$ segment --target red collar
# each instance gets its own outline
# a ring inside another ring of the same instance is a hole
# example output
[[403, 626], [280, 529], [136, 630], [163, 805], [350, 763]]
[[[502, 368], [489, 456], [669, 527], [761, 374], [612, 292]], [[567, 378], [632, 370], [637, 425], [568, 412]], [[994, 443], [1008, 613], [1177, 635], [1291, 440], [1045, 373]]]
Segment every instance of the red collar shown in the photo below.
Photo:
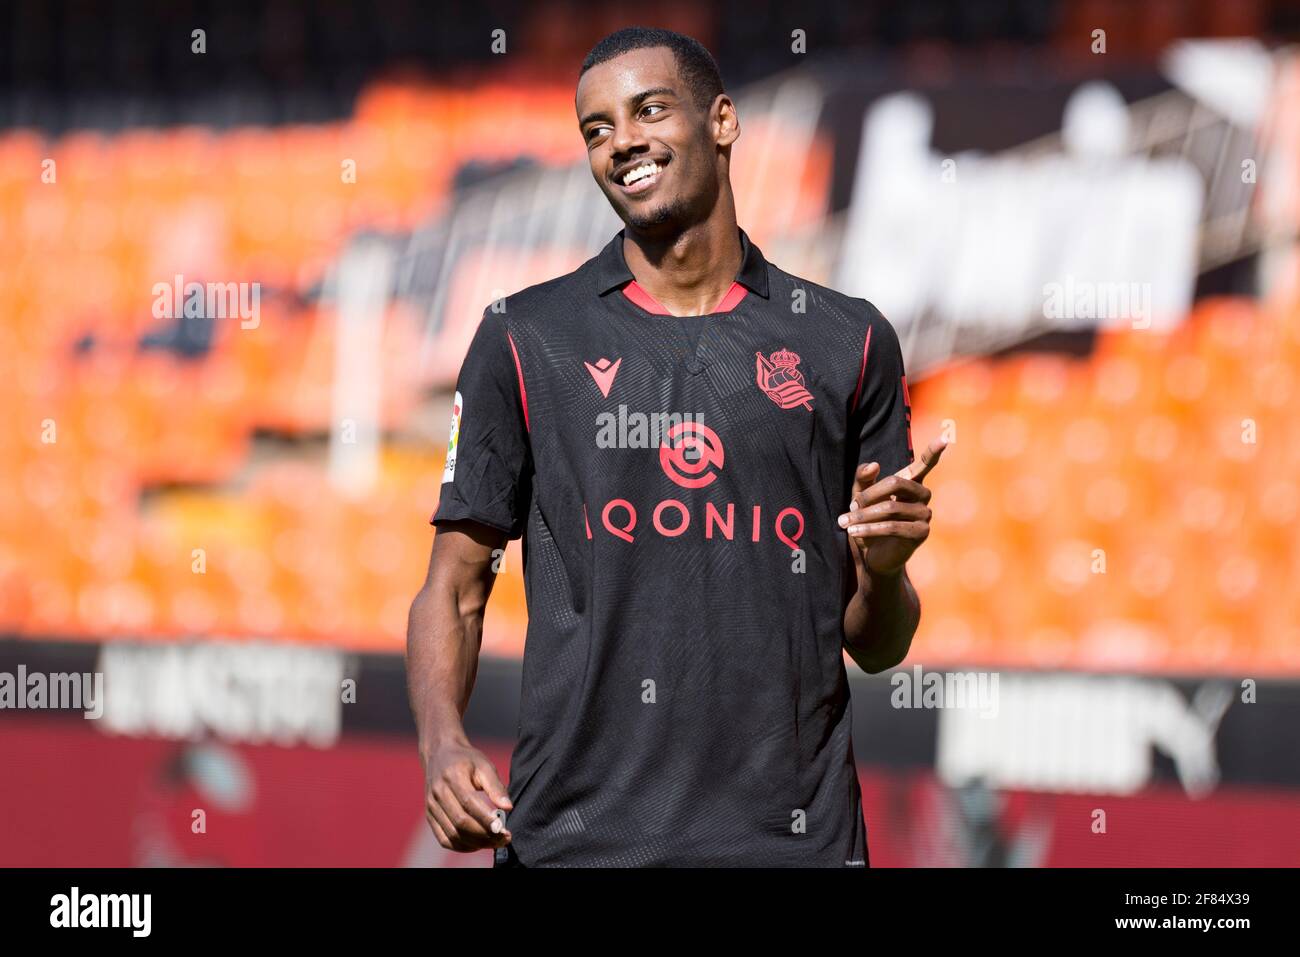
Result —
[[[655, 315], [673, 315], [633, 278], [621, 289], [625, 296], [640, 308]], [[746, 296], [748, 289], [734, 280], [732, 285], [719, 303], [708, 315], [730, 312]]]

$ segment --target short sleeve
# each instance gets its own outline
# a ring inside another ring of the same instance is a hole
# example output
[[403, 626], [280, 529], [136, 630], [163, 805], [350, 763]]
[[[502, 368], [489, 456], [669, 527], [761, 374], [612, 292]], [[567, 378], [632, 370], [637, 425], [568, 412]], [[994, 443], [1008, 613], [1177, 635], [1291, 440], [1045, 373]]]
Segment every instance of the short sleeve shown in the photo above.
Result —
[[479, 324], [461, 368], [453, 397], [446, 461], [438, 504], [430, 522], [473, 520], [506, 532], [511, 539], [521, 537], [526, 520], [532, 494], [532, 460], [523, 398], [522, 373], [502, 317], [488, 309]]
[[911, 409], [901, 346], [897, 333], [885, 317], [871, 303], [867, 303], [868, 322], [864, 342], [864, 360], [850, 420], [850, 443], [856, 436], [857, 456], [850, 470], [850, 477], [858, 465], [872, 461], [880, 462], [880, 477], [891, 476], [914, 461], [911, 434]]

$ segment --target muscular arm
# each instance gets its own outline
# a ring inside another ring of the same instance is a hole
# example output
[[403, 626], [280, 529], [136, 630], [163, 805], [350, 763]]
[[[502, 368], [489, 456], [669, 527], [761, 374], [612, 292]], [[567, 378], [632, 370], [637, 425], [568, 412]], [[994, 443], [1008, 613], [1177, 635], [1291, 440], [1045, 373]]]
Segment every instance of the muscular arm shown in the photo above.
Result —
[[435, 537], [425, 582], [412, 603], [408, 617], [407, 660], [408, 692], [419, 735], [422, 756], [438, 739], [463, 733], [461, 721], [475, 683], [484, 614], [495, 576], [492, 570], [492, 550], [505, 547], [505, 534], [476, 523], [466, 521], [442, 524]]
[[462, 521], [442, 523], [435, 536], [426, 581], [414, 600], [409, 613], [406, 662], [409, 700], [418, 731], [419, 751], [426, 775], [426, 814], [438, 840], [448, 849], [465, 851], [506, 844], [510, 835], [498, 823], [494, 831], [496, 808], [509, 809], [510, 802], [494, 768], [485, 756], [470, 745], [462, 723], [476, 677], [484, 613], [494, 580], [494, 550], [505, 548], [506, 534], [476, 522]]

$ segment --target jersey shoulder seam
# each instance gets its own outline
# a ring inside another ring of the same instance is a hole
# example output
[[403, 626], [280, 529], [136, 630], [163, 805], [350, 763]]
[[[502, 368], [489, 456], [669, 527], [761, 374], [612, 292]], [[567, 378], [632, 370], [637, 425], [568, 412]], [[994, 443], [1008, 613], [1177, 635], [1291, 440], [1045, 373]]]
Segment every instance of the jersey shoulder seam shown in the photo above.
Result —
[[550, 317], [548, 308], [553, 300], [567, 298], [596, 297], [596, 293], [588, 278], [589, 267], [595, 262], [595, 256], [569, 272], [528, 286], [506, 296], [501, 301], [502, 307], [499, 311], [503, 319], [511, 323], [548, 321]]
[[769, 281], [774, 290], [772, 298], [776, 298], [775, 286], [780, 285], [787, 285], [789, 290], [800, 289], [807, 290], [813, 302], [824, 301], [835, 306], [844, 313], [872, 322], [878, 317], [884, 318], [878, 309], [866, 299], [859, 297], [854, 297], [835, 289], [795, 275], [769, 263]]

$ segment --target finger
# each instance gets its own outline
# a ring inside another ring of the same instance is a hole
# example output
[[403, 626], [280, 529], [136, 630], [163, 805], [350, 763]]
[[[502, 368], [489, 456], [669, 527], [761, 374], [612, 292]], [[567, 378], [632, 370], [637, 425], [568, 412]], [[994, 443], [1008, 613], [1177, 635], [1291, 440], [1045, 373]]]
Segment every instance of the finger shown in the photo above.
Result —
[[867, 462], [859, 465], [855, 472], [853, 487], [854, 495], [870, 486], [879, 476], [881, 468], [879, 462]]
[[489, 831], [495, 835], [502, 835], [509, 837], [509, 832], [506, 825], [506, 810], [499, 807], [495, 807], [491, 809], [492, 821], [489, 827]]
[[[493, 837], [487, 826], [479, 820], [475, 816], [466, 806], [449, 777], [444, 777], [435, 784], [433, 790], [436, 801], [436, 813], [440, 813], [440, 819], [453, 841], [472, 843], [472, 846], [486, 846], [483, 842]], [[473, 793], [471, 788], [465, 793]]]
[[438, 823], [448, 836], [455, 851], [470, 851], [499, 846], [508, 842], [506, 834], [493, 834], [485, 832], [477, 820], [455, 801], [454, 796], [448, 793], [449, 804], [443, 804], [430, 808], [430, 816]]
[[430, 808], [426, 808], [426, 820], [440, 845], [446, 849], [451, 850], [456, 850], [454, 843], [447, 834], [445, 828], [440, 824]]
[[930, 444], [918, 460], [911, 463], [896, 474], [918, 482], [922, 481], [938, 463], [943, 452], [947, 446], [947, 441], [940, 437]]
[[494, 767], [489, 761], [475, 762], [474, 772], [471, 777], [472, 783], [478, 788], [487, 793], [489, 798], [500, 808], [511, 810], [513, 806], [506, 789], [503, 785]]
[[847, 528], [853, 525], [892, 520], [929, 522], [932, 517], [931, 509], [923, 504], [898, 500], [890, 500], [873, 505], [865, 509], [855, 509], [839, 517], [840, 527]]
[[460, 807], [467, 819], [463, 821], [453, 814], [452, 819], [458, 830], [479, 837], [486, 837], [502, 832], [503, 826], [495, 814], [496, 809], [484, 792], [476, 789], [470, 779], [471, 775], [467, 768], [458, 768], [448, 775], [448, 783]]
[[922, 541], [929, 535], [929, 524], [922, 522], [878, 522], [872, 523], [852, 525], [847, 530], [850, 537], [861, 542], [869, 539], [896, 538], [911, 541]]
[[442, 831], [449, 842], [450, 849], [454, 850], [459, 848], [460, 837], [450, 819], [440, 800], [431, 794], [430, 799], [426, 804], [426, 815], [430, 822], [431, 827], [436, 825], [437, 829]]
[[928, 504], [933, 491], [916, 481], [895, 474], [876, 482], [856, 497], [855, 504], [860, 509], [895, 497], [900, 500], [918, 502]]
[[[858, 526], [893, 523], [916, 523], [929, 524], [932, 516], [930, 510], [925, 506], [913, 503], [901, 503], [887, 502], [866, 511], [855, 510], [840, 517], [839, 522], [841, 527], [846, 533]], [[893, 507], [900, 505], [904, 507]]]
[[445, 814], [439, 815], [434, 813], [433, 809], [426, 809], [426, 819], [443, 846], [457, 852], [469, 852], [493, 848], [509, 842], [498, 838], [481, 838], [459, 832], [452, 825], [439, 822], [448, 820]]

